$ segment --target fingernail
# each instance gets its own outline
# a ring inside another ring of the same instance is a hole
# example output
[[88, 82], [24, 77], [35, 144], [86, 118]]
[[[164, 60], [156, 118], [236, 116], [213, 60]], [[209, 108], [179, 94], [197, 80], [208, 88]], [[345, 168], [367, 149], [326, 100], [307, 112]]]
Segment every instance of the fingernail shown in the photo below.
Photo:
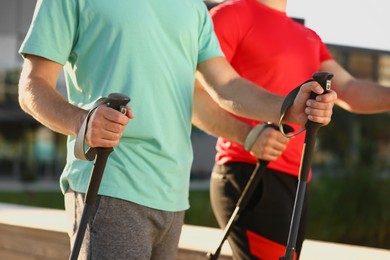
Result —
[[322, 87], [317, 85], [316, 88], [316, 92], [317, 90], [320, 94], [321, 93], [323, 92], [323, 88]]

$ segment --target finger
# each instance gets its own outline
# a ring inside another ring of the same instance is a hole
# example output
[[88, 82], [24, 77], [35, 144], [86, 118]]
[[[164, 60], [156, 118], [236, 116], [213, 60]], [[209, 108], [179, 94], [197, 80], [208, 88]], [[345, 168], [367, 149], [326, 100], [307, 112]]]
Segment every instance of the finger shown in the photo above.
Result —
[[131, 108], [132, 107], [126, 106], [126, 116], [131, 119], [135, 118], [134, 117], [134, 115]]
[[121, 133], [115, 133], [107, 131], [102, 130], [102, 129], [101, 129], [92, 128], [88, 129], [86, 134], [85, 137], [87, 145], [91, 147], [114, 147], [118, 145], [119, 144], [119, 140], [121, 136]]
[[127, 108], [126, 111], [126, 115], [122, 114], [121, 112], [106, 106], [102, 105], [97, 108], [95, 113], [93, 113], [97, 115], [95, 116], [99, 116], [111, 122], [123, 125], [127, 125], [129, 120], [128, 116], [127, 115]]
[[308, 108], [316, 110], [331, 111], [333, 110], [334, 103], [332, 102], [322, 102], [316, 101], [312, 99], [308, 99], [310, 100], [307, 100], [306, 104]]
[[314, 81], [309, 81], [311, 82], [306, 83], [301, 86], [301, 91], [309, 95], [313, 92], [320, 95], [321, 94], [325, 91], [324, 90], [318, 82]]
[[329, 102], [334, 102], [336, 101], [338, 97], [337, 98], [337, 94], [336, 92], [332, 90], [328, 90], [327, 93], [320, 95], [319, 94], [316, 98], [316, 101], [324, 102], [331, 103]]
[[324, 125], [328, 125], [331, 121], [331, 118], [327, 117], [321, 117], [309, 115], [308, 118], [310, 121]]
[[308, 107], [306, 107], [305, 112], [308, 115], [318, 116], [329, 117], [331, 116], [333, 112], [332, 105], [319, 104], [315, 104], [315, 105]]
[[263, 157], [267, 159], [266, 160], [272, 161], [275, 160], [282, 154], [283, 150], [273, 149], [272, 148], [265, 151], [264, 152]]
[[[93, 114], [90, 119], [88, 126], [89, 129], [92, 129], [99, 133], [109, 132], [110, 133], [119, 133], [123, 132], [125, 125], [124, 123], [123, 125], [121, 120], [117, 120], [113, 121], [112, 119], [117, 117], [119, 115], [114, 115], [113, 117], [109, 115], [108, 116], [106, 112], [111, 113], [111, 111], [104, 111], [100, 110]], [[128, 121], [128, 118], [126, 116], [122, 115], [125, 119], [125, 121]], [[112, 109], [110, 108], [110, 110], [114, 110]]]
[[308, 112], [308, 118], [310, 121], [322, 124], [329, 124], [329, 123], [331, 120], [332, 112], [327, 110], [315, 110], [308, 108], [307, 107], [306, 111], [311, 110], [309, 114]]

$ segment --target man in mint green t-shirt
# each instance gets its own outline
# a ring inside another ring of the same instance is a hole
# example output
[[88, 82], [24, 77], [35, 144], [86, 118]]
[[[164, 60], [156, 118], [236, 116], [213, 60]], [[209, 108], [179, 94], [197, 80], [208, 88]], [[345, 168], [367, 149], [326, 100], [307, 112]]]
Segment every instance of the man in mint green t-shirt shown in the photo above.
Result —
[[[126, 115], [100, 105], [92, 114], [88, 122], [85, 142], [90, 147], [115, 147], [115, 152], [110, 155], [99, 191], [99, 199], [93, 211], [93, 225], [88, 228], [81, 254], [82, 259], [174, 259], [185, 211], [188, 207], [189, 174], [192, 161], [192, 149], [190, 140], [193, 87], [196, 70], [207, 91], [220, 106], [231, 113], [264, 121], [278, 122], [280, 108], [284, 98], [270, 93], [239, 77], [224, 58], [218, 44], [207, 9], [201, 0], [132, 1], [38, 0], [30, 29], [20, 49], [20, 53], [25, 59], [19, 87], [19, 98], [21, 107], [43, 124], [53, 130], [68, 136], [66, 165], [60, 179], [61, 188], [65, 195], [66, 210], [74, 224], [69, 232], [73, 240], [83, 205], [83, 196], [86, 190], [92, 166], [91, 162], [76, 159], [73, 153], [75, 139], [88, 112], [95, 100], [111, 93], [123, 93], [131, 98], [131, 110], [128, 106]], [[329, 123], [332, 108], [336, 95], [332, 91], [306, 104], [311, 91], [321, 94], [323, 89], [314, 82], [303, 86], [293, 105], [288, 111], [285, 120], [302, 125], [308, 119], [325, 124]], [[60, 70], [64, 70], [67, 88], [67, 100], [55, 90]], [[217, 126], [220, 118], [215, 116]]]

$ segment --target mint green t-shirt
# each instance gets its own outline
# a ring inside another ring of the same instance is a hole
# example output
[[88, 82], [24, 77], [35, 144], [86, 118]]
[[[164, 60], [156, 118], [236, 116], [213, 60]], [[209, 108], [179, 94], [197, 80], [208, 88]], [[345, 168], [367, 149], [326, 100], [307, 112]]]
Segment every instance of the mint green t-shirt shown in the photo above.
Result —
[[[198, 63], [210, 58], [223, 55], [213, 31], [212, 23], [205, 6], [202, 0], [138, 0], [134, 1], [122, 0], [38, 0], [30, 29], [20, 49], [21, 55], [30, 54], [41, 56], [64, 65], [69, 103], [88, 109], [96, 99], [114, 92], [125, 94], [131, 98], [130, 105], [135, 115], [126, 128], [120, 143], [109, 157], [99, 192], [100, 194], [131, 201], [148, 207], [170, 211], [186, 210], [188, 206], [189, 175], [193, 156], [190, 138], [194, 73]], [[76, 160], [73, 153], [75, 138], [69, 136], [67, 146], [68, 151], [66, 164], [60, 180], [63, 193], [70, 186], [74, 191], [85, 192], [87, 187], [93, 162]]]

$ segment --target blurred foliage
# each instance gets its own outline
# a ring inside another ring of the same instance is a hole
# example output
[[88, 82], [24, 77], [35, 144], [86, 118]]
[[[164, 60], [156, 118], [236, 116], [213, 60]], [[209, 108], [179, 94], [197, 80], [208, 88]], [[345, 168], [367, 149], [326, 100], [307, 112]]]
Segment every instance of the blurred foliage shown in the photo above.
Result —
[[189, 195], [190, 205], [190, 209], [186, 211], [185, 220], [185, 224], [198, 225], [212, 227], [218, 227], [218, 225], [211, 208], [210, 199], [208, 190], [192, 190]]
[[8, 192], [0, 192], [0, 202], [31, 206], [49, 208], [60, 209], [64, 209], [64, 199], [63, 195], [59, 190], [58, 192], [52, 191], [36, 191]]
[[318, 134], [318, 157], [327, 152], [332, 156], [327, 156], [314, 167], [314, 176], [318, 176], [308, 186], [310, 205], [310, 212], [308, 232], [307, 237], [314, 239], [344, 243], [385, 248], [390, 249], [390, 155], [390, 115], [386, 113], [373, 115], [361, 115], [351, 114], [343, 110], [336, 108], [330, 125], [320, 130]]
[[386, 179], [378, 178], [373, 177], [370, 167], [366, 165], [361, 165], [354, 170], [349, 170], [343, 173], [339, 172], [340, 176], [332, 174], [323, 174], [320, 179], [310, 184], [308, 189], [310, 196], [310, 207], [309, 224], [307, 237], [313, 239], [343, 243], [385, 248], [390, 249], [390, 178]]

